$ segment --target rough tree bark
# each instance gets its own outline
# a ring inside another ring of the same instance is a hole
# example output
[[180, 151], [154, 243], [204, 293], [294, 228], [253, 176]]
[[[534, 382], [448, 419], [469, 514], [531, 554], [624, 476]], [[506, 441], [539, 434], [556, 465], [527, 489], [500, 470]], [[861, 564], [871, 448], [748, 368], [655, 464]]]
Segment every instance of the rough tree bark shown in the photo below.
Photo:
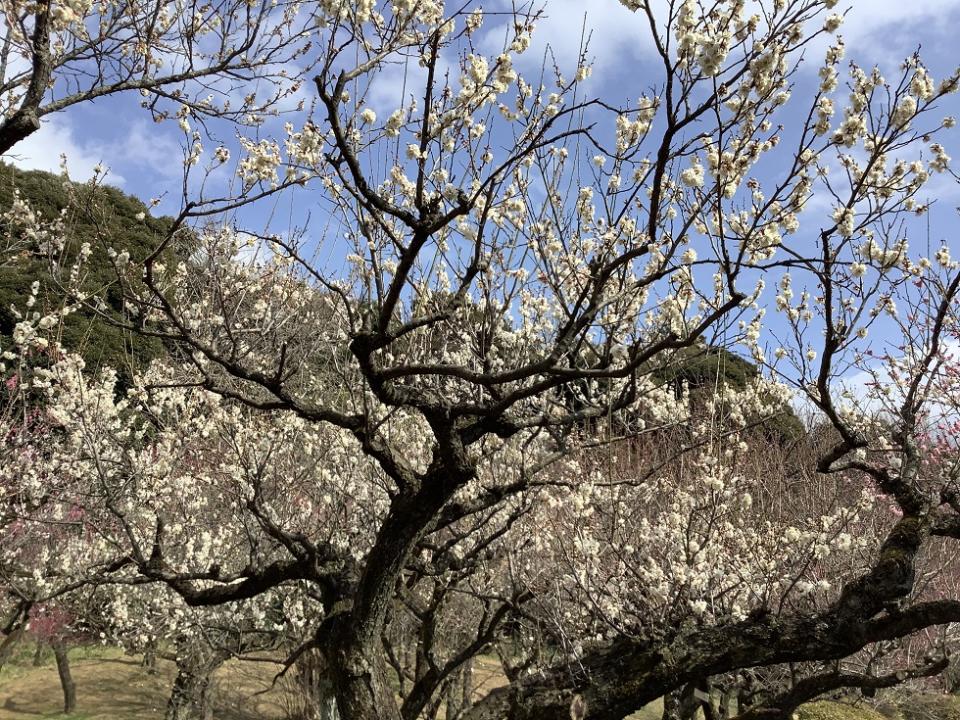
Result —
[[[393, 690], [388, 680], [388, 667], [382, 651], [382, 634], [396, 581], [400, 576], [412, 551], [440, 510], [458, 488], [474, 476], [476, 470], [467, 458], [464, 447], [450, 436], [448, 427], [440, 434], [445, 440], [435, 452], [434, 464], [420, 477], [395, 467], [405, 492], [395, 498], [367, 560], [367, 565], [354, 594], [352, 610], [332, 619], [329, 625], [318, 634], [325, 656], [329, 659], [340, 715], [351, 720], [403, 720]], [[437, 419], [435, 430], [440, 431], [440, 421]]]
[[663, 699], [663, 705], [662, 720], [693, 720], [696, 716], [698, 705], [693, 693], [694, 689], [693, 684], [688, 684], [683, 687], [673, 692], [667, 693]]
[[324, 677], [321, 681], [318, 706], [319, 716], [319, 720], [340, 720], [340, 716], [338, 710], [334, 693], [334, 688], [328, 677]]
[[0, 626], [0, 631], [5, 634], [0, 642], [0, 670], [11, 656], [26, 630], [30, 607], [30, 603], [22, 602], [16, 606], [4, 626]]
[[157, 649], [155, 641], [150, 641], [145, 649], [141, 663], [141, 667], [145, 669], [148, 674], [156, 674], [157, 670]]
[[44, 650], [44, 645], [42, 641], [38, 639], [36, 643], [32, 664], [34, 667], [38, 667], [42, 666], [43, 662]]
[[213, 716], [210, 695], [210, 682], [212, 673], [227, 659], [227, 654], [213, 649], [200, 642], [188, 642], [179, 644], [176, 663], [179, 670], [172, 688], [165, 715], [165, 720], [211, 720]]
[[14, 650], [22, 637], [25, 628], [22, 625], [15, 628], [3, 637], [0, 641], [0, 669], [1, 671], [5, 664], [10, 658]]
[[68, 649], [65, 642], [62, 638], [56, 638], [51, 643], [55, 658], [59, 677], [64, 698], [64, 714], [71, 714], [76, 708], [76, 689], [74, 681], [71, 674], [68, 656]]
[[302, 704], [295, 709], [297, 720], [340, 720], [333, 684], [324, 659], [317, 651], [310, 651], [298, 659], [295, 670], [297, 701]]
[[446, 705], [445, 716], [446, 720], [458, 720], [470, 706], [472, 702], [472, 661], [468, 661], [463, 667], [456, 671], [447, 685], [446, 694]]
[[397, 704], [387, 680], [385, 669], [376, 651], [372, 646], [354, 641], [343, 645], [341, 650], [331, 650], [328, 655], [334, 657], [331, 666], [331, 678], [336, 697], [339, 715], [350, 720], [400, 720]]
[[52, 77], [52, 63], [50, 51], [50, 16], [51, 4], [49, 0], [37, 4], [34, 14], [34, 26], [31, 36], [31, 52], [32, 74], [19, 108], [0, 123], [0, 153], [5, 153], [40, 128], [39, 108]]

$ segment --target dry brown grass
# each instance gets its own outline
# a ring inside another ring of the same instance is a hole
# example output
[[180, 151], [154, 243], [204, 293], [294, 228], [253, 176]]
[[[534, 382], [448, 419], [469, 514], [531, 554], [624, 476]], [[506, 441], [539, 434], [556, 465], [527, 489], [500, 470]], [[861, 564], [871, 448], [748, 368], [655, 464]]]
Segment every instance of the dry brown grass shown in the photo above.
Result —
[[[162, 718], [175, 674], [175, 666], [171, 662], [159, 660], [156, 674], [147, 673], [140, 665], [140, 658], [123, 656], [116, 652], [106, 651], [101, 655], [71, 660], [72, 673], [76, 682], [78, 701], [74, 720], [149, 720]], [[282, 717], [276, 689], [269, 689], [277, 666], [270, 663], [251, 663], [232, 661], [215, 673], [212, 693], [216, 720], [277, 720]], [[33, 720], [50, 717], [61, 718], [62, 698], [56, 671], [51, 662], [37, 668], [20, 665], [0, 679], [0, 720]]]
[[[158, 720], [162, 718], [175, 674], [175, 666], [169, 661], [159, 660], [156, 674], [147, 673], [141, 666], [139, 657], [124, 656], [114, 649], [97, 648], [92, 650], [76, 650], [71, 663], [78, 694], [78, 710], [69, 720]], [[283, 720], [283, 687], [274, 688], [270, 685], [279, 666], [269, 662], [249, 662], [231, 661], [215, 673], [213, 690], [214, 716], [217, 720]], [[6, 668], [0, 678], [0, 720], [38, 720], [44, 718], [66, 719], [60, 712], [62, 702], [57, 674], [50, 658], [43, 667], [34, 668], [26, 661], [27, 653], [23, 653], [15, 666]], [[883, 717], [866, 708], [858, 708], [832, 703], [816, 703], [802, 708], [797, 717], [812, 720], [871, 720]], [[480, 657], [476, 663], [473, 676], [477, 698], [505, 682], [495, 657]], [[656, 701], [632, 716], [630, 720], [660, 720], [662, 705]], [[942, 718], [924, 716], [923, 720], [946, 720]]]

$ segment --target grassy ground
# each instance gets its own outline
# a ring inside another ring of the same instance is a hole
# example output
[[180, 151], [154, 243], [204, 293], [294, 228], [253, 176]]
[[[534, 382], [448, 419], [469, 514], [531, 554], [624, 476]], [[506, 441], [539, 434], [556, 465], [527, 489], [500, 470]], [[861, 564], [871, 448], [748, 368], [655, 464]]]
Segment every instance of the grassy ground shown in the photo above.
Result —
[[[63, 720], [152, 720], [162, 718], [175, 672], [174, 663], [159, 660], [156, 674], [149, 674], [141, 666], [139, 657], [124, 656], [120, 651], [110, 648], [73, 648], [70, 653], [72, 674], [77, 685], [78, 709], [74, 715], [65, 716], [61, 713], [62, 699], [58, 678], [52, 657], [45, 656], [43, 667], [32, 667], [33, 647], [24, 644], [13, 661], [0, 672], [0, 720], [38, 720], [44, 718]], [[284, 717], [285, 698], [283, 688], [260, 694], [269, 687], [277, 666], [269, 663], [249, 663], [231, 662], [214, 675], [215, 719], [220, 720], [279, 720]], [[473, 675], [478, 698], [505, 681], [494, 658], [480, 658]], [[631, 720], [660, 720], [661, 705], [654, 703], [633, 716]]]
[[855, 707], [843, 704], [830, 702], [815, 702], [802, 707], [796, 714], [797, 720], [885, 720], [884, 716], [868, 707]]
[[[147, 673], [141, 666], [139, 657], [126, 656], [116, 649], [99, 647], [73, 648], [70, 653], [72, 673], [77, 685], [78, 707], [76, 714], [65, 716], [61, 713], [62, 699], [58, 678], [51, 654], [47, 652], [40, 667], [33, 667], [33, 646], [24, 643], [15, 657], [0, 673], [0, 720], [41, 720], [46, 717], [61, 720], [152, 720], [162, 718], [175, 672], [173, 663], [159, 659], [156, 673]], [[271, 681], [279, 666], [268, 662], [231, 662], [215, 673], [212, 685], [216, 720], [280, 720], [285, 716], [286, 696], [283, 687], [271, 688]], [[796, 713], [796, 720], [960, 720], [960, 699], [955, 697], [918, 695], [908, 698], [900, 712], [881, 714], [869, 708], [820, 701], [803, 707]], [[481, 658], [474, 671], [478, 697], [504, 682], [494, 658]], [[632, 716], [630, 720], [660, 720], [662, 705], [656, 701]]]
[[[141, 666], [139, 657], [129, 657], [114, 649], [94, 648], [73, 648], [70, 653], [72, 674], [77, 688], [77, 711], [68, 720], [148, 720], [162, 718], [175, 672], [173, 663], [159, 659], [156, 674], [147, 673]], [[68, 718], [62, 714], [62, 696], [53, 657], [45, 657], [42, 667], [32, 667], [33, 648], [25, 647], [0, 674], [0, 720], [37, 720], [41, 718]], [[277, 666], [271, 663], [245, 663], [231, 662], [214, 675], [213, 694], [217, 720], [272, 720], [283, 718], [283, 690], [268, 690]]]

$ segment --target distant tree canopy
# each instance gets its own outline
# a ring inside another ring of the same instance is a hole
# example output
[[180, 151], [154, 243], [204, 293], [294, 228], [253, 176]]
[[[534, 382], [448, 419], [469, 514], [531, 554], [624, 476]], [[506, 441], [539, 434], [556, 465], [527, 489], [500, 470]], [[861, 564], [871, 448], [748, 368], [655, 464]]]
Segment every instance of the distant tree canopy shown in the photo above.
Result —
[[[646, 371], [658, 385], [673, 386], [678, 398], [684, 393], [689, 393], [693, 415], [704, 410], [699, 404], [702, 399], [713, 396], [718, 389], [726, 387], [735, 390], [743, 390], [760, 375], [760, 369], [751, 361], [725, 348], [700, 342], [677, 351], [677, 355], [671, 355], [668, 362], [661, 367], [652, 366]], [[803, 423], [789, 404], [784, 404], [778, 413], [761, 421], [758, 426], [770, 440], [780, 444], [785, 444], [801, 439], [806, 433]], [[581, 382], [566, 387], [562, 393], [566, 405], [574, 410], [581, 410], [591, 402], [589, 383]], [[584, 365], [596, 364], [601, 354], [595, 348], [588, 348], [582, 355]]]
[[[707, 346], [689, 348], [684, 351], [687, 356], [684, 362], [669, 368], [669, 379], [681, 382], [693, 392], [702, 389], [712, 392], [717, 387], [728, 385], [738, 390], [746, 387], [748, 383], [759, 375], [759, 369], [754, 363], [722, 347]], [[774, 417], [766, 419], [762, 424], [763, 429], [767, 431], [772, 439], [782, 443], [797, 440], [806, 433], [803, 424], [790, 405], [784, 405], [781, 412]]]
[[[124, 385], [135, 370], [164, 352], [162, 341], [140, 335], [133, 336], [106, 318], [119, 316], [123, 303], [110, 253], [128, 253], [133, 262], [142, 261], [171, 228], [172, 219], [151, 217], [142, 201], [113, 187], [76, 183], [67, 184], [62, 176], [42, 171], [26, 171], [0, 163], [0, 225], [5, 233], [17, 233], [18, 229], [10, 225], [5, 216], [15, 202], [15, 193], [47, 221], [62, 215], [68, 244], [57, 252], [56, 261], [65, 266], [73, 263], [84, 243], [90, 243], [91, 255], [84, 268], [84, 287], [99, 293], [104, 302], [100, 310], [82, 309], [68, 316], [61, 329], [61, 341], [65, 347], [81, 354], [89, 368], [114, 367]], [[55, 287], [49, 269], [49, 251], [27, 237], [15, 255], [0, 262], [0, 346], [9, 346], [12, 333], [19, 319], [17, 313], [25, 313], [33, 282], [39, 283], [36, 305], [31, 310], [43, 311], [56, 305], [63, 294]]]

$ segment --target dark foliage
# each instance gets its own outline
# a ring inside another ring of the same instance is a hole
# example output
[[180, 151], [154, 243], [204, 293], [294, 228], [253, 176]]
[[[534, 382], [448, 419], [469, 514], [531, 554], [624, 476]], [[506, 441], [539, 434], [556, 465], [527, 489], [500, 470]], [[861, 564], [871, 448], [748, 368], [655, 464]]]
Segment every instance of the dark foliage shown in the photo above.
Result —
[[111, 323], [110, 319], [119, 320], [122, 312], [122, 295], [110, 253], [128, 253], [133, 262], [142, 261], [169, 232], [172, 219], [147, 217], [138, 221], [137, 215], [147, 210], [143, 202], [112, 187], [75, 183], [67, 184], [62, 176], [40, 171], [26, 171], [0, 163], [0, 225], [4, 233], [19, 232], [2, 217], [13, 205], [15, 190], [43, 220], [49, 221], [63, 214], [67, 244], [56, 258], [51, 258], [39, 247], [28, 243], [17, 255], [0, 260], [0, 346], [7, 347], [18, 319], [13, 308], [24, 312], [32, 283], [39, 282], [37, 311], [60, 306], [62, 292], [50, 270], [52, 260], [62, 268], [70, 268], [83, 243], [89, 243], [93, 252], [85, 267], [83, 290], [100, 294], [105, 304], [97, 310], [85, 308], [69, 316], [60, 329], [61, 341], [66, 348], [81, 354], [89, 368], [113, 367], [118, 371], [121, 383], [126, 384], [137, 369], [165, 351], [159, 340], [129, 332]]

